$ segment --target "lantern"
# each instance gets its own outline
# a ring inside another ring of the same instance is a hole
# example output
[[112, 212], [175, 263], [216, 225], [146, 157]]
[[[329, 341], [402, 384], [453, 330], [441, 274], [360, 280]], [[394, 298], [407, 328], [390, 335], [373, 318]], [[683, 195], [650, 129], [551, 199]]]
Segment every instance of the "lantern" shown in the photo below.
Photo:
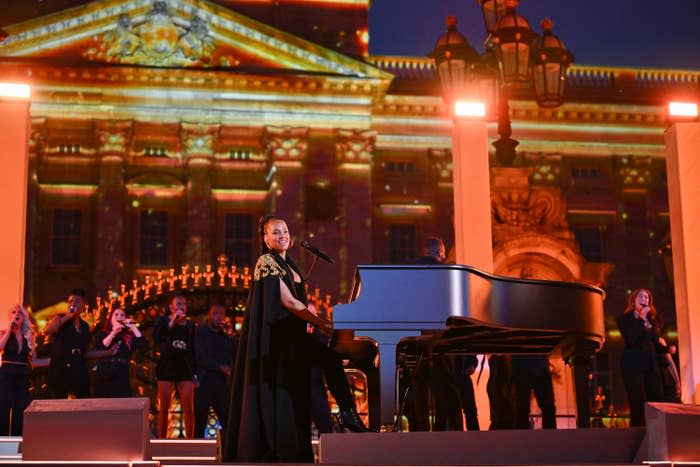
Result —
[[473, 64], [477, 60], [478, 55], [465, 38], [456, 28], [456, 19], [453, 15], [446, 19], [447, 32], [438, 38], [434, 49], [428, 56], [433, 60], [440, 79], [444, 98], [448, 102], [453, 100], [465, 91], [472, 71]]
[[497, 56], [501, 72], [501, 76], [505, 85], [510, 87], [523, 86], [528, 83], [529, 73], [530, 45], [537, 36], [531, 29], [527, 20], [516, 14], [515, 9], [518, 0], [507, 0], [507, 14], [500, 19], [497, 29], [493, 34], [493, 43]]
[[553, 24], [551, 20], [545, 18], [541, 23], [544, 33], [533, 43], [531, 61], [533, 81], [535, 88], [536, 99], [539, 106], [546, 108], [556, 107], [562, 104], [566, 78], [566, 71], [569, 65], [574, 61], [574, 57], [564, 46], [563, 42], [552, 33]]

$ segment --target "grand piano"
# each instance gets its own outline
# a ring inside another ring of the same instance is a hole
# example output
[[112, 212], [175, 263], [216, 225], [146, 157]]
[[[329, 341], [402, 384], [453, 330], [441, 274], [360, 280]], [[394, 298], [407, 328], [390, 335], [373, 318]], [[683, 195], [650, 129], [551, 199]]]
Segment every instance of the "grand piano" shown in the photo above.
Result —
[[604, 343], [604, 292], [596, 287], [575, 283], [511, 278], [492, 275], [469, 266], [457, 265], [361, 265], [357, 268], [348, 303], [335, 305], [333, 317], [338, 350], [342, 353], [358, 342], [373, 342], [378, 352], [378, 375], [368, 377], [368, 386], [379, 393], [379, 400], [370, 401], [370, 426], [391, 425], [398, 407], [397, 386], [397, 355], [402, 364], [419, 358], [423, 352], [462, 354], [470, 353], [497, 354], [552, 354], [560, 356], [573, 366], [575, 390], [577, 395], [577, 427], [589, 427], [590, 414], [588, 380], [592, 356]]

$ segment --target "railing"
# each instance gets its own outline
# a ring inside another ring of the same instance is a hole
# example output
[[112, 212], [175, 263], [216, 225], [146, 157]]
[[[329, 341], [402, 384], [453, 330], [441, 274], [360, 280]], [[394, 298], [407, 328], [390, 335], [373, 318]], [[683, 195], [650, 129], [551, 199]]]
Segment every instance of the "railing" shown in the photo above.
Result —
[[[639, 88], [678, 87], [698, 87], [700, 83], [700, 71], [658, 69], [610, 67], [585, 65], [573, 65], [568, 69], [567, 76], [569, 84], [575, 87], [606, 88], [618, 85], [631, 86]], [[436, 78], [436, 72], [433, 64], [430, 59], [423, 57], [393, 56], [369, 56], [368, 61], [374, 66], [382, 70], [394, 74], [399, 80], [420, 81], [429, 81]]]
[[415, 80], [431, 80], [435, 78], [436, 72], [433, 64], [430, 59], [423, 57], [391, 56], [369, 56], [368, 61], [374, 66], [382, 70], [394, 74], [398, 79]]

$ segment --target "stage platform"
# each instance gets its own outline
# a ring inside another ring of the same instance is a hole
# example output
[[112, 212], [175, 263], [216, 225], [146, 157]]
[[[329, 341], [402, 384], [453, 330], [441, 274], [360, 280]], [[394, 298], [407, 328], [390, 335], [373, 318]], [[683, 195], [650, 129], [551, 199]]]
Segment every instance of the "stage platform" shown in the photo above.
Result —
[[[644, 429], [592, 429], [588, 430], [520, 430], [469, 432], [363, 433], [326, 434], [322, 436], [318, 445], [320, 464], [343, 466], [377, 466], [398, 465], [413, 466], [532, 465], [552, 466], [579, 465], [641, 465], [641, 460], [635, 459], [644, 437]], [[32, 465], [46, 467], [55, 467], [68, 465], [125, 467], [182, 465], [203, 466], [216, 464], [218, 443], [214, 440], [150, 440], [149, 449], [152, 461], [65, 461], [22, 461], [22, 438], [0, 438], [0, 465]]]
[[[676, 404], [653, 403], [646, 406], [646, 428], [605, 429], [511, 430], [467, 432], [343, 433], [322, 435], [318, 443], [319, 463], [323, 465], [344, 466], [549, 466], [625, 466], [638, 465], [700, 467], [700, 406]], [[9, 437], [0, 437], [0, 466], [23, 465], [54, 467], [70, 465], [89, 466], [159, 467], [173, 465], [207, 466], [217, 463], [219, 448], [217, 440], [141, 439], [144, 448], [137, 457], [126, 445], [121, 456], [112, 447], [120, 444], [115, 431], [107, 442], [88, 433], [80, 435], [78, 429], [69, 430], [64, 427], [76, 423], [71, 419], [58, 430], [64, 437], [60, 444], [52, 443], [60, 434], [54, 430], [35, 430], [36, 439]], [[66, 430], [76, 439], [66, 440]], [[36, 452], [28, 452], [31, 445]]]
[[202, 466], [216, 464], [219, 456], [217, 440], [208, 440], [199, 439], [195, 440], [175, 439], [151, 439], [149, 443], [149, 454], [152, 460], [140, 461], [121, 461], [117, 459], [110, 461], [105, 460], [95, 461], [74, 461], [60, 460], [22, 461], [22, 437], [0, 437], [0, 466], [21, 464], [26, 465], [46, 466], [61, 465], [99, 466], [111, 465], [117, 467], [122, 465], [134, 467], [141, 466], [193, 465]]

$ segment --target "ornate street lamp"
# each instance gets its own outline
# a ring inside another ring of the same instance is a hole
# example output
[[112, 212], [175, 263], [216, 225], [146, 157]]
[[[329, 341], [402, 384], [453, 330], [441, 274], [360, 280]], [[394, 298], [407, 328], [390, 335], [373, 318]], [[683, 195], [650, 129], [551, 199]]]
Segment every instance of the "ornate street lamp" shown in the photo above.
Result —
[[528, 84], [529, 72], [530, 47], [537, 34], [531, 30], [529, 23], [524, 17], [517, 15], [515, 9], [519, 0], [506, 0], [507, 10], [506, 15], [501, 18], [495, 31], [492, 39], [501, 71], [501, 76], [504, 84], [509, 87], [516, 86], [524, 86]]
[[542, 35], [536, 39], [532, 46], [531, 67], [537, 102], [539, 106], [547, 108], [557, 107], [563, 103], [563, 96], [566, 79], [566, 71], [568, 67], [574, 60], [573, 55], [565, 48], [563, 43], [557, 36], [552, 33], [553, 23], [550, 19], [544, 19], [541, 24], [543, 31]]
[[507, 0], [477, 0], [477, 2], [481, 8], [486, 29], [489, 34], [493, 34], [497, 28], [500, 20], [506, 13], [506, 4]]
[[433, 59], [437, 71], [440, 78], [444, 98], [446, 102], [454, 101], [460, 94], [464, 93], [471, 78], [472, 68], [478, 57], [476, 50], [471, 46], [463, 35], [457, 31], [456, 26], [457, 22], [455, 16], [448, 16], [446, 20], [447, 31], [437, 41], [434, 49], [428, 56]]
[[482, 10], [485, 26], [489, 34], [485, 42], [485, 53], [479, 56], [456, 29], [456, 21], [453, 16], [447, 19], [448, 32], [439, 38], [434, 51], [428, 55], [433, 59], [441, 81], [444, 99], [449, 102], [461, 94], [476, 95], [487, 104], [488, 120], [493, 121], [497, 115], [499, 139], [493, 143], [496, 160], [503, 166], [512, 165], [516, 158], [516, 149], [519, 143], [510, 137], [512, 133], [509, 112], [508, 89], [529, 86], [531, 73], [537, 102], [540, 107], [556, 107], [562, 104], [567, 69], [574, 59], [573, 55], [565, 48], [561, 40], [552, 33], [552, 22], [548, 20], [542, 21], [543, 33], [541, 37], [531, 29], [527, 20], [515, 13], [519, 0], [476, 0]]

